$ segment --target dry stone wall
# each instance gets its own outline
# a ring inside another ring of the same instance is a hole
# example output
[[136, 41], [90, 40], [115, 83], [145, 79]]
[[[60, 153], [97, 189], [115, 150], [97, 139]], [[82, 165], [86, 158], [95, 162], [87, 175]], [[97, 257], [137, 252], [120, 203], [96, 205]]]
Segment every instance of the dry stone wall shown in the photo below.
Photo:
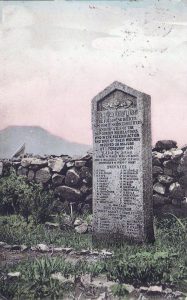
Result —
[[[88, 154], [83, 157], [75, 158], [63, 155], [61, 156], [34, 156], [27, 154], [22, 157], [16, 158], [9, 160], [0, 160], [0, 177], [7, 176], [10, 172], [11, 167], [15, 169], [17, 175], [27, 177], [29, 181], [34, 181], [43, 185], [44, 189], [53, 189], [55, 196], [59, 199], [61, 203], [71, 204], [73, 209], [82, 212], [92, 209], [92, 155]], [[186, 199], [187, 195], [187, 145], [178, 149], [176, 141], [158, 141], [152, 151], [153, 175], [153, 196], [154, 214], [159, 215], [167, 213], [171, 213], [180, 216], [187, 216], [187, 203]]]

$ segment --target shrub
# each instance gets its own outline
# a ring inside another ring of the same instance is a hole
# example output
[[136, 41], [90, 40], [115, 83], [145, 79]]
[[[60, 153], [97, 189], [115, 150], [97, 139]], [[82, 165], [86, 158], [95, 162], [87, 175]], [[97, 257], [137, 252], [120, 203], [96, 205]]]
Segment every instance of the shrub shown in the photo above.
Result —
[[44, 191], [42, 185], [30, 182], [28, 182], [26, 177], [21, 176], [17, 176], [14, 170], [12, 170], [9, 176], [0, 179], [0, 209], [3, 213], [7, 214], [12, 213], [21, 214], [28, 222], [28, 218], [31, 214], [36, 222], [42, 222], [47, 220], [50, 214], [54, 207], [54, 196], [52, 191]]

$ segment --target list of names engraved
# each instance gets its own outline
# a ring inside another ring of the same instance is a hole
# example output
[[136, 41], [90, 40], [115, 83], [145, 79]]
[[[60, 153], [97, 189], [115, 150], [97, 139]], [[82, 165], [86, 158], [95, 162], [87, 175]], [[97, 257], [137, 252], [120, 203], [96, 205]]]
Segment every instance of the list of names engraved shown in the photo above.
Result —
[[98, 225], [101, 232], [108, 228], [117, 232], [123, 229], [123, 232], [127, 235], [137, 235], [139, 231], [139, 223], [141, 216], [139, 213], [143, 204], [141, 200], [141, 190], [140, 186], [141, 182], [140, 174], [141, 146], [141, 122], [138, 117], [138, 112], [137, 107], [133, 108], [103, 110], [97, 111], [97, 128], [95, 132], [95, 163], [97, 164], [96, 173], [97, 182], [96, 189]]

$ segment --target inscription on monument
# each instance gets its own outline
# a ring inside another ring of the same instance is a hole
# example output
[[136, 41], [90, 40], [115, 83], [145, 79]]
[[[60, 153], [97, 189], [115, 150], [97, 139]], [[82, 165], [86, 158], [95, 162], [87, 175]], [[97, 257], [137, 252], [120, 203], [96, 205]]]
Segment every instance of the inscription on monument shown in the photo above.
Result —
[[152, 205], [151, 158], [150, 114], [150, 101], [147, 95], [140, 93], [117, 82], [115, 82], [101, 93], [93, 99], [93, 106], [92, 110], [93, 122], [93, 142], [94, 146], [93, 159], [93, 206], [94, 220], [93, 224], [95, 237], [102, 236], [106, 237], [115, 236], [140, 241], [153, 238], [152, 215]]

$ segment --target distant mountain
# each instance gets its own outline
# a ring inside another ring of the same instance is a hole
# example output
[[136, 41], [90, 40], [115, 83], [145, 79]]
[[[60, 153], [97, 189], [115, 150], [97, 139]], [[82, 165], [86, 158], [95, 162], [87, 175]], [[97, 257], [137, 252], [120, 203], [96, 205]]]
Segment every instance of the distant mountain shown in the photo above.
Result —
[[30, 153], [42, 155], [46, 154], [48, 155], [52, 154], [56, 155], [67, 154], [71, 156], [74, 155], [80, 155], [84, 154], [91, 149], [90, 145], [81, 144], [68, 141], [67, 140], [54, 135], [50, 133], [46, 130], [40, 127], [34, 126], [10, 126], [3, 130], [0, 130], [0, 158], [8, 158], [12, 157], [19, 148], [25, 143], [26, 145], [26, 153]]

